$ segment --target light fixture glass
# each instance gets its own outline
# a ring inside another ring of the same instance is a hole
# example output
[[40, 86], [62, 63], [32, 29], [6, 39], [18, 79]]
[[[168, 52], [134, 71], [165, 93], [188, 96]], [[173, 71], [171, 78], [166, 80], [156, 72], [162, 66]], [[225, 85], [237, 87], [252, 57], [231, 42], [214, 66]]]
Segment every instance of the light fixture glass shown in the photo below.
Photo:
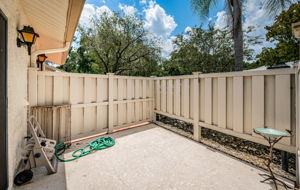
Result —
[[28, 54], [31, 55], [31, 48], [33, 44], [34, 44], [37, 37], [39, 37], [40, 36], [36, 33], [35, 32], [33, 28], [29, 26], [24, 26], [22, 30], [18, 30], [18, 31], [20, 34], [22, 38], [22, 40], [18, 38], [17, 39], [17, 46], [20, 47], [23, 45], [27, 45], [28, 49]]

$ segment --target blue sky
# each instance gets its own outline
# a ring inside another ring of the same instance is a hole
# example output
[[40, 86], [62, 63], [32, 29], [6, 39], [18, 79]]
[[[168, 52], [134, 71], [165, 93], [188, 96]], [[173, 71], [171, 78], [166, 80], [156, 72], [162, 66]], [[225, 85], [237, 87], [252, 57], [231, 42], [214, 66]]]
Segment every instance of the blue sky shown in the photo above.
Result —
[[[200, 20], [198, 16], [193, 13], [190, 6], [190, 0], [156, 0], [156, 3], [160, 6], [165, 10], [167, 14], [172, 16], [177, 24], [177, 26], [172, 33], [174, 35], [184, 32], [185, 28], [189, 26], [199, 26], [201, 23], [206, 24], [208, 23], [208, 19], [206, 20]], [[139, 11], [137, 12], [142, 12], [144, 7], [146, 7], [138, 0], [108, 0], [104, 1], [98, 0], [87, 0], [85, 4], [92, 4], [100, 7], [101, 6], [106, 6], [110, 8], [111, 10], [116, 11], [120, 11], [119, 4], [121, 4], [134, 7]], [[215, 19], [216, 19], [216, 13], [223, 10], [223, 1], [219, 1], [221, 2], [215, 7], [214, 7], [210, 13], [210, 18]]]
[[[209, 20], [214, 23], [217, 28], [224, 28], [226, 25], [226, 12], [223, 10], [224, 6], [224, 0], [218, 2], [220, 3], [212, 8], [208, 20], [201, 20], [191, 9], [190, 4], [190, 0], [87, 0], [82, 13], [80, 21], [80, 24], [85, 25], [89, 25], [89, 20], [91, 15], [106, 12], [117, 11], [126, 14], [138, 14], [145, 22], [145, 28], [154, 35], [160, 38], [162, 51], [164, 57], [167, 57], [174, 48], [172, 42], [176, 35], [187, 31], [191, 27], [202, 25], [206, 26]], [[274, 19], [267, 16], [262, 6], [262, 0], [244, 0], [244, 20], [243, 27], [246, 28], [249, 26], [255, 26], [256, 30], [251, 35], [264, 37], [266, 32], [264, 27], [273, 23]], [[264, 46], [274, 46], [270, 43], [265, 41], [262, 45], [258, 45], [254, 47], [256, 53], [259, 53]]]

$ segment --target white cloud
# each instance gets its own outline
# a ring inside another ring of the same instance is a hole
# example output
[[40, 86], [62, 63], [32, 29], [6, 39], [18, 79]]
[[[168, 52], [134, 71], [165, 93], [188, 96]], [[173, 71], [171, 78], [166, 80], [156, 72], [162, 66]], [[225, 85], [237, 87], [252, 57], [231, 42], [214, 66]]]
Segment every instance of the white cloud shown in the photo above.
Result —
[[174, 46], [173, 41], [176, 37], [177, 36], [170, 36], [167, 38], [162, 38], [162, 40], [158, 42], [160, 43], [158, 44], [162, 49], [161, 48], [162, 52], [160, 53], [162, 53], [162, 57], [166, 58], [170, 57], [170, 53], [174, 50]]
[[[145, 0], [140, 0], [140, 3], [143, 4], [143, 15], [145, 23], [144, 28], [152, 35], [156, 38], [160, 39], [158, 44], [162, 49], [162, 55], [167, 58], [173, 50], [173, 45], [172, 40], [176, 37], [171, 34], [177, 26], [176, 22], [172, 16], [167, 14], [165, 10], [158, 4], [154, 1], [150, 0], [151, 1]], [[100, 7], [96, 6], [92, 4], [85, 4], [80, 18], [80, 24], [86, 26], [90, 26], [91, 24], [90, 19], [95, 15], [100, 15], [104, 13], [113, 14], [113, 13], [108, 7], [104, 5]], [[119, 3], [118, 8], [123, 11], [125, 15], [132, 15], [137, 13], [137, 9], [135, 7]]]
[[[263, 4], [264, 0], [246, 0], [244, 3], [243, 14], [244, 18], [243, 25], [243, 29], [245, 30], [250, 26], [254, 26], [255, 30], [249, 34], [247, 35], [254, 36], [258, 36], [262, 37], [262, 44], [260, 44], [253, 46], [249, 47], [255, 50], [255, 55], [260, 53], [263, 47], [270, 47], [274, 46], [274, 44], [266, 41], [265, 36], [265, 35], [267, 31], [263, 28], [268, 25], [272, 25], [274, 21], [274, 18], [270, 17], [267, 13], [263, 6]], [[219, 29], [223, 29], [227, 27], [228, 25], [227, 18], [227, 14], [225, 11], [221, 11], [217, 13], [215, 23], [215, 27]]]
[[173, 17], [171, 16], [166, 14], [165, 10], [161, 7], [157, 3], [153, 1], [149, 1], [149, 7], [145, 9], [144, 8], [145, 16], [145, 28], [149, 30], [151, 32], [159, 36], [163, 36], [166, 37], [170, 35], [177, 26], [177, 25]]
[[228, 17], [227, 13], [225, 11], [222, 11], [218, 12], [216, 16], [215, 27], [218, 29], [223, 29], [227, 27], [228, 25], [227, 17]]
[[187, 33], [193, 30], [192, 29], [189, 25], [188, 27], [185, 28], [184, 32]]
[[119, 5], [119, 9], [121, 9], [124, 13], [126, 15], [135, 15], [136, 11], [137, 12], [136, 8], [132, 6], [124, 5], [120, 3]]
[[143, 11], [145, 15], [145, 28], [151, 33], [161, 39], [159, 44], [162, 49], [162, 55], [167, 58], [172, 51], [173, 49], [172, 39], [175, 37], [171, 36], [171, 35], [174, 30], [177, 26], [176, 22], [172, 16], [167, 14], [165, 10], [158, 4], [154, 1], [150, 0], [151, 1], [148, 1], [147, 7], [145, 7]]
[[146, 4], [148, 2], [145, 0], [140, 0], [139, 3], [142, 4]]
[[84, 26], [90, 26], [91, 24], [91, 18], [95, 15], [100, 15], [104, 13], [109, 14], [107, 15], [112, 15], [113, 13], [108, 7], [104, 5], [99, 7], [96, 6], [92, 4], [85, 4], [81, 15], [79, 23]]
[[97, 7], [96, 11], [96, 15], [98, 15], [98, 16], [103, 14], [106, 13], [107, 15], [111, 15], [114, 13], [106, 6], [104, 5], [100, 7]]
[[91, 18], [91, 16], [95, 14], [95, 9], [94, 5], [90, 4], [85, 4], [80, 17], [80, 24], [83, 25], [87, 25], [89, 22]]
[[263, 43], [259, 45], [256, 45], [252, 47], [255, 51], [256, 54], [260, 53], [262, 49], [262, 47], [269, 47], [274, 46], [273, 43], [267, 42], [265, 39], [265, 35], [267, 31], [263, 28], [268, 25], [272, 25], [275, 19], [269, 16], [268, 16], [266, 11], [263, 7], [263, 0], [259, 0], [255, 1], [251, 0], [247, 0], [244, 5], [245, 5], [244, 10], [245, 22], [244, 20], [243, 26], [244, 30], [250, 26], [254, 26], [256, 30], [249, 34], [252, 36], [261, 36], [263, 39]]

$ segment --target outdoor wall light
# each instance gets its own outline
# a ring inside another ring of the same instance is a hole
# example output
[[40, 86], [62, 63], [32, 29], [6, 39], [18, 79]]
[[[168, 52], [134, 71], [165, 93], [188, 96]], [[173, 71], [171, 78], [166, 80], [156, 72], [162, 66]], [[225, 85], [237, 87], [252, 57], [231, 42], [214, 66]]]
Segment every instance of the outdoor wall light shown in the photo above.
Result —
[[43, 69], [43, 65], [44, 61], [48, 58], [45, 54], [39, 54], [37, 57], [36, 63], [37, 61], [37, 67], [41, 69], [42, 71]]
[[29, 26], [24, 26], [22, 30], [17, 30], [21, 36], [22, 37], [22, 41], [18, 36], [17, 41], [17, 46], [20, 47], [23, 45], [27, 45], [28, 51], [28, 55], [31, 55], [31, 48], [33, 44], [34, 44], [37, 37], [39, 37], [40, 36], [36, 33], [35, 33], [33, 28]]
[[44, 54], [39, 54], [37, 57], [38, 61], [41, 63], [43, 63], [48, 57]]

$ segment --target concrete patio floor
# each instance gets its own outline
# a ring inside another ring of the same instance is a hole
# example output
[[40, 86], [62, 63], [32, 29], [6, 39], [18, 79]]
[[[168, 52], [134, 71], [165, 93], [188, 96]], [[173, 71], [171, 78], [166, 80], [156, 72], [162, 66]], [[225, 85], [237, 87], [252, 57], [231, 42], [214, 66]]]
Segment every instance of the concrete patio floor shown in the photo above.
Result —
[[[109, 190], [141, 190], [145, 189], [154, 190], [158, 189], [167, 190], [179, 189], [182, 190], [218, 190], [222, 189], [227, 190], [264, 190], [275, 189], [272, 185], [258, 182], [263, 179], [259, 175], [262, 171], [233, 158], [218, 152], [210, 149], [203, 145], [176, 134], [153, 124], [116, 133], [109, 135], [116, 139], [116, 145], [110, 149], [101, 150], [71, 162], [59, 163], [57, 173], [49, 176], [43, 176], [41, 170], [35, 174], [33, 182], [17, 188], [20, 190], [37, 190], [41, 189], [58, 190], [98, 190], [102, 189]], [[72, 145], [71, 149], [76, 149], [83, 146], [93, 139], [89, 139], [78, 144]]]

